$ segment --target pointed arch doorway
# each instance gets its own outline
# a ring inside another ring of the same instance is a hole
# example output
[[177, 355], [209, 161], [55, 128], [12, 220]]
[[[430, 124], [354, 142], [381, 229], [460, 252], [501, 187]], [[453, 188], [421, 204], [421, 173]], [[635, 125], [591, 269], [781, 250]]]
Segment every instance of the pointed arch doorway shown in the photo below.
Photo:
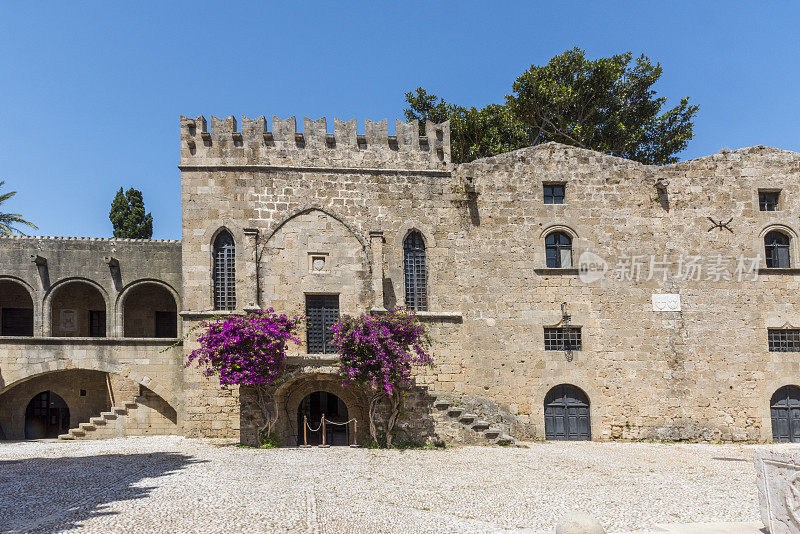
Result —
[[343, 424], [349, 420], [347, 405], [335, 394], [324, 391], [315, 391], [306, 396], [301, 402], [297, 411], [298, 445], [302, 445], [304, 441], [303, 425], [306, 420], [310, 428], [306, 430], [307, 441], [308, 445], [318, 445], [322, 443], [322, 428], [321, 424], [323, 413], [327, 422], [325, 426], [325, 441], [328, 445], [337, 446], [335, 445], [346, 446], [350, 444], [350, 424]]
[[59, 434], [68, 432], [70, 424], [70, 418], [69, 409], [65, 401], [58, 395], [48, 390], [37, 394], [29, 403], [26, 409], [25, 424], [25, 439], [57, 438]]

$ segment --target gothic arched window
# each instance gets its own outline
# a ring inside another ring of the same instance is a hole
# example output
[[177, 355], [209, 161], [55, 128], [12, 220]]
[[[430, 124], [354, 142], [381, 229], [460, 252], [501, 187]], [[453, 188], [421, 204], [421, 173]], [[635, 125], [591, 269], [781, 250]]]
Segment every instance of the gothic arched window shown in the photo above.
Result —
[[405, 239], [403, 244], [404, 250], [405, 294], [405, 304], [408, 309], [419, 311], [427, 311], [427, 277], [425, 243], [421, 234], [417, 231], [412, 231]]
[[572, 268], [572, 240], [570, 236], [563, 232], [554, 232], [547, 235], [545, 239], [546, 265], [549, 268]]
[[790, 268], [790, 256], [789, 252], [790, 244], [790, 238], [785, 234], [781, 232], [773, 230], [766, 234], [764, 238], [765, 247], [766, 265], [769, 268]]
[[233, 238], [228, 231], [224, 230], [215, 238], [213, 252], [214, 308], [218, 310], [234, 310], [236, 306], [235, 277], [235, 246]]

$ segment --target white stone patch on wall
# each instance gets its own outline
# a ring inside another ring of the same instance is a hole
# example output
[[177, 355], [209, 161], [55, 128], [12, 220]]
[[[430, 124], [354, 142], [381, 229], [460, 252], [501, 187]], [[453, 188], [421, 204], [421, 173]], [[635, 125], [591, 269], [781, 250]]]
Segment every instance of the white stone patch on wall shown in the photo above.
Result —
[[652, 311], [681, 311], [681, 300], [679, 294], [652, 294]]

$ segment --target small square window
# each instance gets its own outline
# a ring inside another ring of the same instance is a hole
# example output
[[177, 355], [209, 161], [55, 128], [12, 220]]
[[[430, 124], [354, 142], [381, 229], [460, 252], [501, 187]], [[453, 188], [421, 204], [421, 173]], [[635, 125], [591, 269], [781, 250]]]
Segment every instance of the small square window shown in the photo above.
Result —
[[87, 393], [85, 389], [81, 389], [80, 391], [80, 395], [81, 397], [85, 397]]
[[562, 184], [544, 184], [544, 194], [543, 196], [545, 204], [563, 204], [565, 197], [565, 184], [561, 183]]
[[800, 352], [800, 329], [787, 329], [768, 329], [768, 343], [769, 351], [774, 352]]
[[759, 191], [759, 211], [777, 211], [779, 207], [780, 191]]
[[550, 327], [544, 329], [545, 350], [561, 351], [572, 350], [578, 351], [582, 350], [581, 330], [580, 327]]

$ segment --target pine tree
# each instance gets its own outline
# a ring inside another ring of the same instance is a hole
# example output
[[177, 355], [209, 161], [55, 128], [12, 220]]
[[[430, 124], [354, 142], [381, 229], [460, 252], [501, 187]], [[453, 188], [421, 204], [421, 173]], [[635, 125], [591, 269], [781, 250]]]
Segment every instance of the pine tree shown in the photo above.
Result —
[[152, 237], [153, 229], [153, 218], [150, 212], [145, 214], [144, 200], [141, 191], [132, 188], [124, 193], [122, 186], [112, 202], [109, 217], [114, 228], [113, 235], [120, 238], [141, 238], [148, 239]]

